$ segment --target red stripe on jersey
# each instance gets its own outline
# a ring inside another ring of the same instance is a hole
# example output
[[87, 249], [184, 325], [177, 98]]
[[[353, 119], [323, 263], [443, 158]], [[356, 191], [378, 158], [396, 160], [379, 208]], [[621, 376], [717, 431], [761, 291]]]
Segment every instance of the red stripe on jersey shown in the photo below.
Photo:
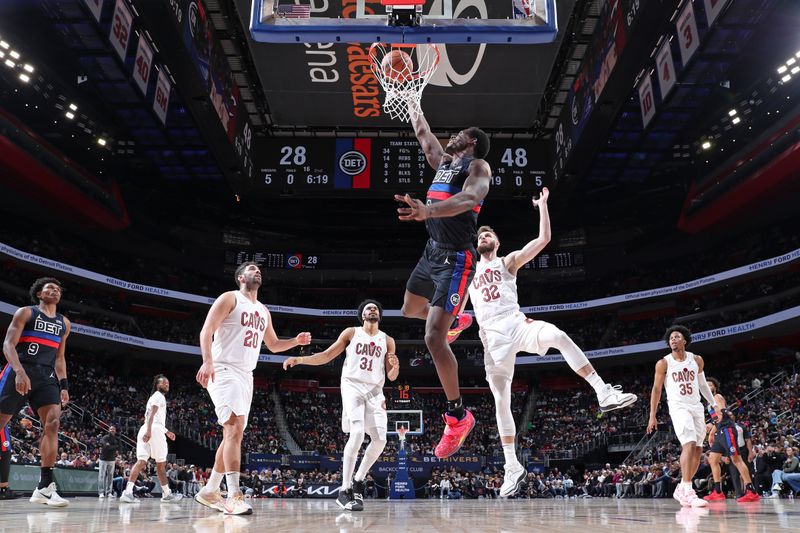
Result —
[[46, 346], [56, 348], [56, 349], [60, 347], [60, 342], [55, 342], [48, 339], [32, 336], [26, 336], [24, 337], [20, 337], [19, 342], [24, 342], [35, 343]]
[[429, 191], [427, 194], [427, 199], [446, 200], [454, 195], [451, 193], [440, 191]]
[[[465, 252], [465, 260], [460, 282], [459, 283], [458, 293], [460, 297], [460, 302], [463, 301], [470, 272], [473, 262], [473, 256], [471, 252], [467, 250]], [[461, 306], [454, 306], [453, 314], [454, 316], [458, 314]]]

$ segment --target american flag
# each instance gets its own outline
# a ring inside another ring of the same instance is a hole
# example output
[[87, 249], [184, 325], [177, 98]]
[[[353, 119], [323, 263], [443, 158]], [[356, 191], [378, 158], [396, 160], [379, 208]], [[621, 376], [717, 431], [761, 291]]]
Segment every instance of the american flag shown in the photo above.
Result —
[[278, 5], [278, 15], [287, 18], [310, 18], [310, 11], [311, 7], [310, 4], [282, 4]]

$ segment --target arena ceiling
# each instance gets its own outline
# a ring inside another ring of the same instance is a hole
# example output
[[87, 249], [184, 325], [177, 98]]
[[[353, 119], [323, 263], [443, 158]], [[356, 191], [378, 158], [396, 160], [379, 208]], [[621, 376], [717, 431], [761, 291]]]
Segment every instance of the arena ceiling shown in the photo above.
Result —
[[[121, 62], [108, 40], [115, 1], [107, 0], [99, 24], [94, 20], [85, 0], [43, 0], [36, 2], [4, 2], [0, 8], [0, 36], [11, 35], [48, 76], [61, 82], [56, 88], [75, 101], [85, 115], [84, 126], [115, 140], [113, 158], [82, 157], [78, 160], [104, 180], [116, 175], [124, 190], [139, 192], [147, 209], [158, 203], [151, 192], [162, 191], [165, 204], [176, 205], [176, 198], [192, 199], [186, 204], [231, 220], [267, 224], [277, 233], [329, 238], [330, 219], [354, 231], [362, 226], [363, 200], [292, 197], [250, 198], [243, 194], [239, 205], [233, 197], [245, 190], [233, 135], [219, 127], [218, 111], [210, 100], [208, 87], [190, 66], [185, 49], [192, 28], [182, 30], [170, 8], [190, 9], [196, 1], [132, 2], [140, 27], [158, 46], [157, 57], [163, 61], [176, 82], [165, 126], [153, 114], [150, 93], [143, 95], [131, 80], [136, 45], [130, 45], [126, 59]], [[572, 161], [553, 184], [554, 212], [560, 227], [594, 227], [647, 238], [651, 230], [673, 227], [692, 183], [707, 174], [701, 160], [723, 163], [727, 153], [700, 153], [697, 142], [717, 125], [735, 100], [750, 91], [771, 92], [764, 84], [778, 63], [800, 48], [796, 27], [800, 21], [797, 4], [791, 0], [731, 1], [666, 106], [662, 107], [648, 128], [643, 128], [634, 83], [646, 70], [658, 30], [669, 34], [677, 1], [663, 0], [652, 13], [653, 19], [631, 25], [628, 45], [619, 66], [595, 105], [592, 119], [575, 139]], [[487, 128], [500, 143], [506, 138], [553, 143], [553, 132], [575, 110], [571, 96], [593, 58], [598, 40], [610, 33], [603, 10], [612, 4], [629, 22], [631, 1], [571, 0], [558, 2], [560, 35], [553, 45], [487, 46], [479, 60], [478, 46], [448, 46], [449, 64], [438, 83], [428, 86], [423, 104], [431, 124], [441, 136], [472, 122]], [[349, 84], [312, 82], [308, 46], [255, 43], [247, 30], [250, 0], [202, 0], [207, 19], [233, 81], [230, 88], [255, 140], [410, 135], [410, 128], [381, 117], [357, 118]], [[24, 111], [21, 102], [6, 93], [2, 105], [21, 116], [70, 157], [79, 152], [62, 116], [54, 128], [52, 116]], [[529, 213], [523, 198], [486, 208], [486, 217], [507, 219], [509, 225], [524, 224]], [[384, 231], [398, 231], [391, 200], [372, 200], [377, 207], [372, 226]], [[334, 68], [339, 81], [348, 78], [348, 45], [335, 45]], [[297, 209], [309, 212], [308, 222], [296, 220]]]

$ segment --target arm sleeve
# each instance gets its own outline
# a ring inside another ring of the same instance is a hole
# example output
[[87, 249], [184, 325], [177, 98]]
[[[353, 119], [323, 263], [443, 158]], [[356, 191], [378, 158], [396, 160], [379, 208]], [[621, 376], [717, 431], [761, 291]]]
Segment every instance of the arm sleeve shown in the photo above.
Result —
[[716, 407], [716, 402], [708, 384], [706, 380], [704, 372], [700, 372], [698, 376], [699, 389], [701, 394], [706, 400], [710, 406]]

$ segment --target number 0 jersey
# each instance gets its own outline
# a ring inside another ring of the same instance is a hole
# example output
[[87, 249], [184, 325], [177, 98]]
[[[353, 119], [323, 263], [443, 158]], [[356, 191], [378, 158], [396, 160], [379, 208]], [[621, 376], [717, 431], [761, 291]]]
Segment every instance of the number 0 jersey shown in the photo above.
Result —
[[686, 359], [683, 361], [678, 361], [674, 359], [671, 353], [664, 357], [668, 365], [665, 380], [665, 386], [668, 404], [670, 408], [675, 407], [696, 407], [700, 404], [699, 379], [699, 367], [695, 359], [695, 355], [690, 352], [686, 352]]
[[373, 336], [369, 335], [362, 326], [356, 329], [353, 337], [346, 349], [346, 356], [342, 371], [342, 382], [346, 381], [369, 385], [371, 389], [378, 386], [381, 391], [385, 382], [385, 358], [387, 350], [386, 334], [380, 330]]
[[520, 311], [518, 300], [516, 277], [510, 273], [504, 264], [502, 256], [487, 262], [482, 259], [476, 264], [476, 271], [469, 288], [469, 293], [477, 321], [481, 325], [490, 323], [494, 318], [507, 315], [511, 313]]
[[233, 291], [236, 298], [236, 305], [234, 309], [224, 320], [218, 329], [214, 333], [212, 345], [212, 354], [214, 365], [226, 365], [244, 372], [252, 372], [257, 365], [261, 344], [270, 319], [269, 313], [265, 306], [257, 301], [253, 303], [239, 291]]

